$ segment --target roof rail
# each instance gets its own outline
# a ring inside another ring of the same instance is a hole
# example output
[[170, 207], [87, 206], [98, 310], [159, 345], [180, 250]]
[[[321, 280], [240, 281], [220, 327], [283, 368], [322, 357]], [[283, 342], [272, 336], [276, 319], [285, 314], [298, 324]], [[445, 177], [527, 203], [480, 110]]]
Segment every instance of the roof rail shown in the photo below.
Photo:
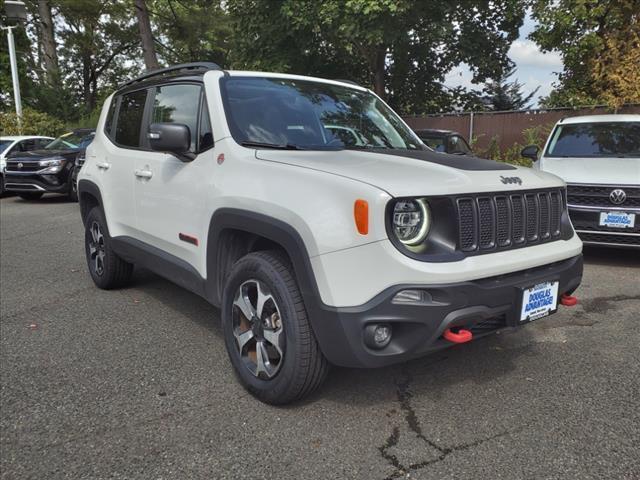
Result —
[[184, 70], [206, 71], [211, 70], [222, 70], [220, 66], [212, 62], [194, 62], [192, 63], [187, 63], [175, 65], [168, 67], [149, 71], [123, 84], [119, 87], [120, 89], [146, 79], [167, 74], [173, 72]]

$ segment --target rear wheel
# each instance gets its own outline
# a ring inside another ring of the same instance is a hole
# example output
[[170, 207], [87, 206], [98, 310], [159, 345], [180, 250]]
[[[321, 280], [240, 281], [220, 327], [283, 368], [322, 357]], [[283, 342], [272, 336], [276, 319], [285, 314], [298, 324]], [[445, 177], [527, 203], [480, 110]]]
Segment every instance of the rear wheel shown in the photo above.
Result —
[[36, 200], [40, 199], [43, 195], [43, 193], [41, 192], [22, 192], [18, 193], [18, 196], [25, 200], [33, 201]]
[[224, 287], [222, 311], [223, 332], [228, 353], [236, 374], [243, 386], [261, 401], [272, 404], [284, 404], [303, 398], [318, 388], [326, 376], [329, 366], [320, 349], [308, 320], [304, 304], [288, 260], [276, 250], [248, 254], [235, 264]]
[[85, 226], [85, 249], [87, 262], [90, 274], [96, 286], [102, 289], [112, 289], [120, 287], [124, 285], [130, 280], [133, 270], [133, 264], [127, 262], [121, 258], [113, 251], [109, 234], [104, 216], [100, 207], [94, 207], [87, 216]]

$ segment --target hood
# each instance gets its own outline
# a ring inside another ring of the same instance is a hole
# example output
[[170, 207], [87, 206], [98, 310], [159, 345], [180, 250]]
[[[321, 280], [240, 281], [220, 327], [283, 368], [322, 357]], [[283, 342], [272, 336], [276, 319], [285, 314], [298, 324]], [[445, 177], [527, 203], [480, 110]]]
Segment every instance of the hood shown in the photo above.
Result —
[[568, 183], [606, 184], [619, 185], [640, 184], [640, 158], [603, 157], [599, 158], [588, 157], [584, 158], [556, 158], [544, 157], [541, 161], [540, 169], [558, 176]]
[[510, 190], [526, 190], [540, 188], [562, 186], [563, 182], [555, 176], [528, 168], [516, 167], [510, 165], [472, 157], [445, 154], [426, 151], [393, 150], [379, 151], [340, 150], [336, 151], [291, 151], [265, 150], [256, 150], [256, 158], [321, 171], [345, 177], [366, 183], [381, 189], [395, 197], [501, 191]]
[[67, 158], [71, 157], [75, 158], [82, 149], [66, 149], [62, 150], [48, 149], [43, 149], [39, 150], [35, 150], [27, 152], [17, 152], [10, 155], [6, 160], [15, 160], [19, 159], [24, 160], [39, 160], [47, 158], [56, 157], [63, 157]]

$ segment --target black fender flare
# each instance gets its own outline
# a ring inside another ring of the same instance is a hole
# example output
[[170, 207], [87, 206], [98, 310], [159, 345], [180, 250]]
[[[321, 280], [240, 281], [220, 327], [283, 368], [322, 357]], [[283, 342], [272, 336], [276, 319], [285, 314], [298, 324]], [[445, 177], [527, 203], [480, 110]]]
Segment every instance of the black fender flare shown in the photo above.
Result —
[[212, 215], [209, 226], [207, 241], [207, 278], [206, 297], [216, 305], [220, 305], [222, 286], [218, 274], [218, 268], [221, 234], [226, 230], [232, 229], [263, 237], [281, 246], [290, 258], [301, 293], [306, 304], [310, 302], [321, 302], [317, 285], [307, 250], [300, 234], [290, 225], [282, 221], [269, 216], [254, 212], [235, 208], [221, 208]]
[[255, 212], [231, 208], [222, 208], [214, 213], [210, 221], [207, 246], [207, 278], [205, 288], [205, 297], [215, 305], [220, 306], [222, 285], [216, 269], [221, 248], [219, 244], [222, 232], [229, 229], [241, 231], [268, 239], [282, 247], [289, 256], [313, 332], [325, 357], [332, 363], [344, 365], [358, 365], [357, 359], [354, 359], [353, 351], [340, 320], [338, 309], [327, 305], [322, 301], [307, 249], [298, 231], [290, 225], [280, 220]]
[[77, 191], [78, 197], [78, 201], [80, 206], [80, 210], [83, 223], [84, 224], [86, 216], [88, 213], [88, 207], [83, 201], [83, 193], [87, 193], [97, 199], [98, 205], [102, 208], [104, 213], [104, 208], [101, 193], [99, 187], [93, 182], [89, 180], [85, 179], [81, 179], [78, 183]]

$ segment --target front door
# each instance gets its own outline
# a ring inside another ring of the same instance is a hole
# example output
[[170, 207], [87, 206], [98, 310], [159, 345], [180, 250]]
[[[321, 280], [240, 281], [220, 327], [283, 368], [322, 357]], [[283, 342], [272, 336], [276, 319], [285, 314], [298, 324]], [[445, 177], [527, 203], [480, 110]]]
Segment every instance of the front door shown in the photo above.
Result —
[[206, 257], [200, 250], [204, 247], [209, 221], [206, 202], [212, 181], [213, 166], [215, 162], [211, 129], [201, 84], [181, 83], [152, 87], [150, 95], [151, 106], [149, 123], [179, 123], [189, 127], [191, 134], [191, 150], [197, 157], [191, 162], [184, 162], [170, 154], [146, 150], [137, 155], [135, 174], [136, 215], [142, 241], [188, 263], [205, 276], [205, 266], [202, 259]]

